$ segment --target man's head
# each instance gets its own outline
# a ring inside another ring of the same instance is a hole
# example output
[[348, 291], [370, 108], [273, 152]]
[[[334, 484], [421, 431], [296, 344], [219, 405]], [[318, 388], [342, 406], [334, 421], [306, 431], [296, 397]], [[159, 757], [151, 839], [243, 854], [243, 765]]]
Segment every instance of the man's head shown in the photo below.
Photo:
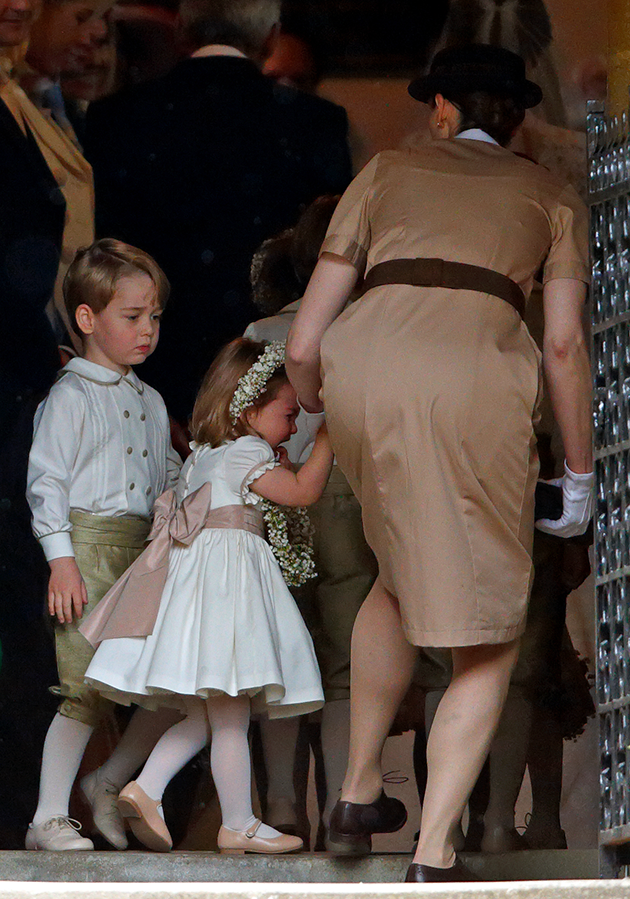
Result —
[[279, 27], [281, 0], [180, 0], [178, 34], [182, 46], [189, 52], [211, 44], [221, 44], [237, 48], [250, 57], [261, 61], [267, 53], [272, 36]]
[[41, 14], [32, 24], [27, 60], [39, 73], [55, 79], [61, 74], [81, 72], [90, 62], [93, 46], [106, 39], [108, 31], [107, 14], [115, 0], [43, 0]]
[[313, 48], [302, 36], [282, 31], [278, 36], [274, 44], [272, 53], [265, 61], [263, 68], [263, 73], [288, 86], [292, 86], [308, 92], [314, 92], [321, 77], [321, 69]]
[[35, 0], [0, 0], [0, 50], [18, 47], [27, 40], [34, 11]]
[[142, 363], [155, 349], [159, 333], [159, 319], [169, 294], [169, 284], [163, 272], [149, 254], [114, 239], [103, 239], [78, 251], [66, 275], [63, 286], [66, 308], [70, 319], [83, 339], [85, 357], [115, 370], [124, 371], [128, 366]]

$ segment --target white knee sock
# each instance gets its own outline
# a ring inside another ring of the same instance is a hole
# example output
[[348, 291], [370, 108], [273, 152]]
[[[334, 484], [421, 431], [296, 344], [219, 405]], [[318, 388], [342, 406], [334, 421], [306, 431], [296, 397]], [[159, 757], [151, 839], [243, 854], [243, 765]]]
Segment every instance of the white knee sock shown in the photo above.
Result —
[[[221, 808], [223, 826], [234, 831], [244, 831], [253, 825], [256, 819], [253, 813], [251, 797], [251, 764], [248, 737], [250, 710], [249, 698], [245, 696], [235, 698], [226, 696], [208, 699], [207, 706], [212, 735], [210, 759], [211, 769]], [[278, 836], [279, 832], [270, 826], [262, 824], [257, 831], [257, 837], [270, 838]]]
[[137, 779], [139, 785], [149, 797], [159, 802], [168, 783], [208, 742], [208, 730], [206, 713], [204, 704], [201, 700], [191, 704], [186, 718], [170, 727], [158, 741]]
[[55, 816], [67, 816], [69, 812], [69, 802], [71, 790], [77, 775], [82, 758], [93, 730], [92, 726], [57, 713], [51, 723], [44, 743], [38, 805], [33, 821], [34, 824], [40, 824]]
[[128, 783], [147, 759], [159, 740], [169, 728], [181, 720], [182, 715], [174, 709], [163, 707], [155, 711], [139, 708], [135, 711], [113, 753], [100, 769], [101, 776], [120, 789]]

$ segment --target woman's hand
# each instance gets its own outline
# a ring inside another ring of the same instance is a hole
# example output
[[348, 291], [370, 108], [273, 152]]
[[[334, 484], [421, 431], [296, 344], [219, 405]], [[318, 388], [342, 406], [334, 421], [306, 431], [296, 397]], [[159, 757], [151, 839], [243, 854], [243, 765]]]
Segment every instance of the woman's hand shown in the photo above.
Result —
[[537, 528], [545, 533], [565, 538], [582, 535], [586, 532], [594, 511], [594, 472], [590, 472], [578, 474], [572, 471], [565, 461], [565, 474], [562, 478], [551, 481], [551, 483], [562, 487], [563, 514], [558, 520], [540, 519], [535, 523]]

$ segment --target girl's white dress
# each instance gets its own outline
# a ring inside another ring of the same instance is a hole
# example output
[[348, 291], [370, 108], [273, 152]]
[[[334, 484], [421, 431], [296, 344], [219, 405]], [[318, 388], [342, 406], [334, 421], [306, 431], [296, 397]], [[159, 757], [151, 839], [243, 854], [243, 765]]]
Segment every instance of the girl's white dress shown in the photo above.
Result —
[[[324, 698], [312, 641], [268, 543], [262, 537], [241, 529], [209, 528], [201, 530], [189, 546], [171, 546], [168, 573], [153, 633], [146, 637], [118, 637], [102, 641], [86, 671], [86, 681], [106, 696], [122, 704], [136, 703], [152, 709], [160, 705], [186, 706], [181, 697], [250, 694], [254, 711], [267, 710], [271, 718], [301, 714], [321, 708]], [[176, 492], [178, 503], [209, 481], [212, 486], [212, 509], [235, 504], [258, 504], [261, 500], [248, 486], [277, 463], [272, 449], [261, 437], [245, 436], [214, 449], [206, 445], [196, 447], [182, 469]]]

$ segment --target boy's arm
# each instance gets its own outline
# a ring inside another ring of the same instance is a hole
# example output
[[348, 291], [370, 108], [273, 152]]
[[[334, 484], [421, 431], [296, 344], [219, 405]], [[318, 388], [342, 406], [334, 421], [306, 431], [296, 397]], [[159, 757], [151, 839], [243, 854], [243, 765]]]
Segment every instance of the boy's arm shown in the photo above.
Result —
[[174, 488], [177, 483], [179, 475], [182, 465], [182, 461], [180, 456], [174, 448], [169, 435], [167, 446], [166, 473], [166, 482], [165, 489]]
[[281, 465], [265, 473], [251, 484], [251, 490], [257, 494], [278, 504], [294, 507], [312, 504], [320, 498], [326, 486], [332, 466], [333, 454], [325, 423], [318, 432], [311, 455], [298, 472], [294, 472]]
[[87, 598], [84, 584], [74, 558], [74, 551], [70, 535], [70, 487], [84, 424], [84, 403], [80, 394], [68, 396], [65, 392], [54, 390], [39, 408], [35, 418], [33, 442], [29, 456], [27, 483], [27, 498], [33, 515], [32, 526], [51, 568], [48, 596], [49, 611], [62, 623], [71, 621], [73, 616], [80, 617]]

